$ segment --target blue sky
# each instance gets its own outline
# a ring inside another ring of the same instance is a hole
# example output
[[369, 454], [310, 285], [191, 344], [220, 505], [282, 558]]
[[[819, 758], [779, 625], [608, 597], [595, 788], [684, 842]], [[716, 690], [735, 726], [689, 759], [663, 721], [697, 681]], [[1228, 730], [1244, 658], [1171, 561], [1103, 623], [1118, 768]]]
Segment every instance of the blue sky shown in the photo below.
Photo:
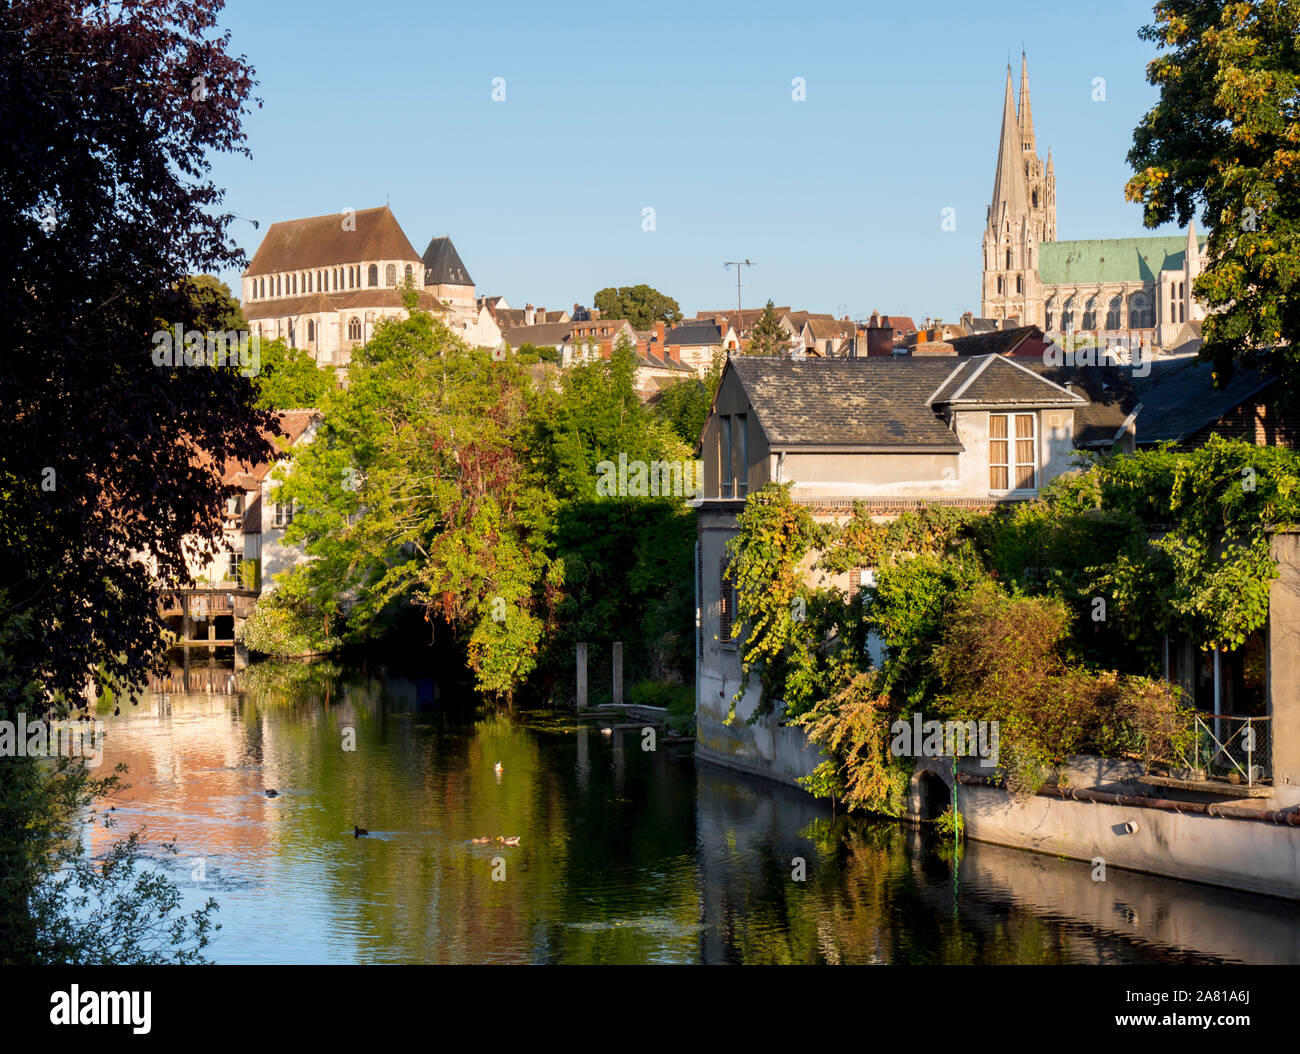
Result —
[[[604, 286], [647, 283], [678, 299], [685, 312], [735, 306], [735, 274], [723, 261], [750, 258], [741, 293], [746, 307], [766, 301], [863, 318], [872, 311], [951, 318], [979, 307], [980, 241], [994, 174], [1006, 63], [1019, 75], [1021, 47], [1028, 51], [1032, 106], [1040, 154], [1051, 145], [1056, 166], [1060, 239], [1143, 235], [1140, 209], [1123, 198], [1132, 129], [1157, 98], [1144, 69], [1156, 51], [1136, 34], [1151, 18], [1150, 2], [1104, 2], [1087, 6], [1032, 3], [765, 3], [547, 4], [232, 0], [221, 20], [256, 69], [263, 105], [244, 124], [253, 159], [219, 158], [213, 170], [233, 212], [263, 224], [236, 223], [233, 234], [251, 257], [269, 222], [389, 203], [419, 253], [433, 236], [450, 234], [482, 294], [503, 294], [515, 306], [571, 307]], [[941, 230], [943, 208], [956, 209], [956, 231]], [[792, 100], [793, 78], [805, 78], [806, 102]], [[492, 101], [493, 78], [505, 78], [505, 101]], [[1092, 101], [1096, 77], [1105, 78], [1105, 101]], [[654, 208], [655, 230], [642, 230], [646, 207]]]

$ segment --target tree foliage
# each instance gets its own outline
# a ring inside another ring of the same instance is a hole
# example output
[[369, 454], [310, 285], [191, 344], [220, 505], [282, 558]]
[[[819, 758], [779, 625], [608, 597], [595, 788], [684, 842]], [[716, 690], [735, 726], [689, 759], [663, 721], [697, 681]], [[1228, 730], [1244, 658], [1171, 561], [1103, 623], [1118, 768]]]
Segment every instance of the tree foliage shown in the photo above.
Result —
[[678, 302], [648, 285], [640, 284], [626, 287], [607, 287], [594, 294], [593, 304], [600, 312], [602, 318], [615, 319], [625, 319], [637, 330], [651, 329], [656, 322], [661, 321], [671, 325], [681, 320], [682, 313]]
[[1216, 374], [1224, 384], [1236, 365], [1277, 370], [1294, 397], [1297, 374], [1297, 339], [1300, 327], [1300, 5], [1291, 0], [1164, 0], [1155, 7], [1156, 20], [1139, 34], [1164, 50], [1148, 67], [1148, 81], [1160, 90], [1159, 101], [1136, 128], [1128, 161], [1135, 171], [1127, 186], [1128, 198], [1143, 203], [1148, 227], [1175, 220], [1185, 226], [1199, 209], [1208, 234], [1209, 265], [1194, 283], [1194, 294], [1208, 306], [1201, 357], [1216, 362]]
[[[935, 505], [878, 523], [861, 504], [844, 524], [816, 523], [783, 486], [769, 485], [748, 498], [729, 548], [738, 598], [735, 634], [740, 641], [743, 680], [732, 709], [757, 675], [763, 687], [752, 721], [776, 709], [809, 729], [810, 736], [833, 756], [808, 782], [810, 790], [889, 813], [898, 802], [895, 774], [878, 738], [894, 719], [920, 712], [944, 718], [1001, 721], [1006, 776], [1012, 790], [1032, 790], [1073, 751], [1172, 757], [1188, 726], [1174, 689], [1158, 680], [1163, 636], [1189, 636], [1203, 648], [1237, 649], [1266, 622], [1270, 582], [1278, 572], [1268, 550], [1271, 533], [1300, 523], [1300, 454], [1216, 437], [1191, 452], [1166, 449], [1100, 457], [1085, 470], [1057, 478], [1039, 499], [986, 515]], [[861, 567], [874, 569], [874, 580], [853, 593], [836, 584]], [[873, 648], [884, 653], [879, 667], [872, 664]], [[1093, 618], [1100, 600], [1105, 620]]]
[[749, 341], [744, 353], [752, 355], [779, 356], [786, 355], [791, 349], [792, 341], [782, 327], [776, 314], [773, 301], [769, 300], [756, 321], [750, 335]]
[[256, 378], [259, 395], [258, 404], [264, 408], [278, 410], [319, 408], [327, 393], [336, 389], [333, 368], [322, 368], [304, 349], [290, 348], [283, 338], [260, 343], [260, 371]]
[[[153, 334], [174, 324], [194, 330], [228, 318], [211, 284], [187, 277], [243, 266], [210, 172], [213, 154], [247, 154], [241, 124], [251, 102], [253, 71], [216, 26], [218, 0], [158, 0], [150, 4], [92, 5], [70, 0], [0, 5], [0, 194], [6, 218], [0, 229], [0, 295], [9, 341], [0, 363], [0, 690], [0, 717], [34, 716], [77, 701], [89, 681], [102, 690], [142, 686], [162, 631], [153, 579], [185, 580], [184, 536], [219, 537], [224, 494], [218, 471], [228, 459], [254, 462], [272, 453], [262, 433], [276, 431], [274, 416], [255, 408], [255, 387], [234, 367], [156, 367]], [[0, 758], [0, 950], [14, 962], [76, 957], [96, 936], [83, 929], [54, 955], [47, 935], [87, 905], [50, 893], [49, 880], [65, 862], [61, 847], [78, 838], [77, 811], [95, 800], [95, 785], [56, 774], [26, 758]], [[133, 925], [131, 905], [171, 912], [167, 891], [150, 880], [90, 922], [106, 947], [122, 946], [106, 927]]]

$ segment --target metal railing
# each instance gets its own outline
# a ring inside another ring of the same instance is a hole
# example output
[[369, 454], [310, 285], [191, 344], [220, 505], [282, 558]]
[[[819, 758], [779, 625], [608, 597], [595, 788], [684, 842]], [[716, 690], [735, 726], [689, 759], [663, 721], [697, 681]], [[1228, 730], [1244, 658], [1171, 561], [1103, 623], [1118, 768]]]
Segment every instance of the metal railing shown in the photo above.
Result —
[[1186, 750], [1182, 752], [1181, 761], [1190, 770], [1192, 778], [1221, 780], [1253, 786], [1272, 782], [1271, 717], [1253, 717], [1196, 712], [1192, 716], [1192, 737]]

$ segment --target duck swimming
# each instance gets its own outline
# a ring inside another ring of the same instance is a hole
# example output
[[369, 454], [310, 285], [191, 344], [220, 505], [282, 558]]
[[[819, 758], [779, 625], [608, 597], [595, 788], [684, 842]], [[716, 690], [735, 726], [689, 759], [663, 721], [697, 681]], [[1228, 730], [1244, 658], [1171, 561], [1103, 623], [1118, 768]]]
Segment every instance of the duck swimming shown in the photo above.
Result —
[[494, 771], [498, 776], [502, 774], [503, 770], [503, 766], [501, 762], [498, 761], [494, 767]]
[[354, 837], [357, 838], [369, 835], [369, 831], [354, 825]]
[[266, 797], [271, 798], [278, 796], [278, 792], [274, 789], [266, 789], [264, 793]]
[[474, 838], [471, 840], [472, 844], [487, 844], [491, 842], [491, 838], [486, 836], [481, 838]]
[[519, 846], [521, 836], [498, 836], [497, 841], [501, 844], [508, 846]]

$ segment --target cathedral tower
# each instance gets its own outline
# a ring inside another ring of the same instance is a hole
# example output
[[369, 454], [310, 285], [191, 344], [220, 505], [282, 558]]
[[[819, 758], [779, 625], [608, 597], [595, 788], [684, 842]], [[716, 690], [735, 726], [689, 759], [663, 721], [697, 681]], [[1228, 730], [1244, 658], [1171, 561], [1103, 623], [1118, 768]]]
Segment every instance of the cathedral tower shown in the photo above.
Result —
[[1055, 175], [1050, 156], [1046, 168], [1037, 154], [1027, 73], [1027, 60], [1022, 53], [1022, 69], [1018, 110], [1009, 63], [1007, 70], [999, 150], [992, 197], [983, 240], [982, 318], [1018, 318], [1022, 324], [1044, 325], [1043, 297], [1037, 269], [1037, 247], [1043, 242], [1056, 241]]

